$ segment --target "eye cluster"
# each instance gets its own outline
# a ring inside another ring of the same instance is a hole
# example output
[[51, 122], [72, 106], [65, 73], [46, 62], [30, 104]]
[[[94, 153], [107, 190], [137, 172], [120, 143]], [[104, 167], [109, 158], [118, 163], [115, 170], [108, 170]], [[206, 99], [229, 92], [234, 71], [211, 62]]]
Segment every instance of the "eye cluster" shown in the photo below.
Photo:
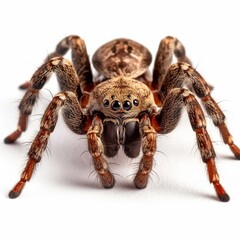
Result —
[[111, 106], [112, 110], [116, 111], [122, 109], [127, 110], [125, 111], [129, 111], [132, 107], [133, 106], [137, 107], [139, 105], [139, 101], [136, 99], [132, 100], [134, 101], [126, 100], [125, 100], [122, 102], [116, 99], [110, 102], [108, 99], [104, 99], [103, 104], [104, 107], [108, 107]]

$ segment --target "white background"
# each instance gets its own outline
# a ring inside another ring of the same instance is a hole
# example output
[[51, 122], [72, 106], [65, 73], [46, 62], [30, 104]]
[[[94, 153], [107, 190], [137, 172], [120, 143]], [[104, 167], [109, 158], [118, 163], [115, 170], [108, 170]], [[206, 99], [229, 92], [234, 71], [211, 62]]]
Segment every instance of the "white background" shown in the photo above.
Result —
[[[223, 144], [219, 133], [208, 118], [208, 129], [213, 141], [217, 154], [217, 165], [222, 183], [231, 198], [230, 202], [224, 203], [218, 201], [213, 188], [208, 182], [206, 167], [201, 160], [196, 146], [195, 135], [192, 131], [185, 112], [177, 129], [172, 133], [158, 138], [158, 152], [155, 157], [155, 168], [149, 186], [143, 190], [137, 190], [133, 187], [132, 180], [137, 166], [135, 161], [128, 159], [121, 153], [115, 158], [111, 160], [113, 172], [117, 174], [117, 182], [115, 188], [108, 190], [102, 189], [96, 179], [87, 150], [86, 137], [72, 134], [60, 119], [50, 141], [48, 153], [43, 158], [35, 174], [18, 199], [11, 200], [6, 196], [18, 179], [24, 166], [29, 145], [37, 131], [40, 115], [52, 97], [49, 91], [56, 93], [56, 81], [54, 77], [44, 88], [41, 94], [41, 100], [38, 104], [30, 121], [29, 130], [13, 145], [0, 144], [0, 239], [139, 239], [220, 239], [239, 239], [240, 235], [239, 225], [240, 181], [240, 162], [234, 159], [228, 147]], [[134, 39], [147, 46], [154, 56], [160, 40], [167, 35], [177, 36], [184, 44], [188, 54], [197, 70], [214, 86], [213, 96], [220, 105], [227, 117], [227, 123], [236, 143], [240, 145], [239, 72], [240, 37], [239, 32], [240, 19], [238, 1], [184, 1], [131, 1], [127, 0], [115, 1], [68, 0], [48, 1], [9, 0], [0, 2], [0, 24], [1, 28], [0, 47], [1, 84], [0, 105], [0, 135], [2, 139], [15, 129], [18, 116], [17, 106], [23, 94], [17, 86], [30, 78], [47, 54], [54, 50], [55, 45], [64, 37], [74, 33], [85, 39], [90, 57], [98, 46], [116, 37], [125, 37]]]

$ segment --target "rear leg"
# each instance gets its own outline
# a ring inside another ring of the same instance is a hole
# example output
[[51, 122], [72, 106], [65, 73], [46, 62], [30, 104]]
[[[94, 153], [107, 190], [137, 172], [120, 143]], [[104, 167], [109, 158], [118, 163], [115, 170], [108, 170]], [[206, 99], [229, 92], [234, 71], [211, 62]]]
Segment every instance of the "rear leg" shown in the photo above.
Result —
[[[67, 53], [70, 48], [71, 52], [73, 65], [79, 78], [82, 78], [82, 83], [81, 81], [82, 86], [86, 91], [90, 91], [93, 87], [93, 77], [90, 63], [85, 43], [83, 39], [82, 39], [78, 36], [74, 35], [70, 35], [61, 40], [57, 45], [55, 51], [48, 55], [45, 60], [44, 63], [49, 62], [51, 58], [63, 56]], [[23, 89], [29, 89], [27, 88], [31, 86], [30, 81], [28, 81], [24, 83], [18, 88]]]
[[169, 36], [161, 40], [157, 53], [155, 60], [153, 72], [153, 76], [152, 87], [154, 90], [158, 90], [163, 82], [168, 71], [172, 63], [172, 59], [174, 55], [177, 57], [178, 62], [185, 62], [191, 64], [191, 63], [190, 59], [186, 56], [186, 52], [184, 47], [182, 43], [176, 38]]

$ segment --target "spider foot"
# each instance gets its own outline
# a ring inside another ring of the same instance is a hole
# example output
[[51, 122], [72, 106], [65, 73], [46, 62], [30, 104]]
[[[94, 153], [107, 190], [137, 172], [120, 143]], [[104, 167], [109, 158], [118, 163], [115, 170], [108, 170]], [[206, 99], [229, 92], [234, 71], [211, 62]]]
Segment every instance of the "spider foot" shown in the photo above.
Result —
[[9, 195], [8, 193], [9, 198], [14, 199], [18, 197], [19, 197], [19, 196], [21, 193], [23, 189], [23, 186], [24, 188], [26, 182], [21, 180], [15, 185], [15, 186], [9, 193]]
[[214, 185], [214, 187], [220, 201], [224, 202], [228, 202], [230, 199], [229, 195], [226, 193], [224, 189], [219, 182], [213, 183]]
[[145, 173], [141, 171], [139, 171], [136, 175], [135, 180], [134, 178], [134, 183], [135, 187], [139, 189], [143, 189], [146, 188], [148, 181], [149, 174], [147, 173]]
[[237, 159], [240, 160], [240, 151], [239, 147], [234, 144], [233, 144], [229, 145], [229, 146], [231, 150], [234, 154]]
[[108, 189], [112, 188], [115, 184], [115, 180], [113, 176], [110, 171], [105, 171], [104, 173], [100, 174], [99, 174], [102, 185], [104, 188]]
[[8, 195], [10, 199], [14, 199], [18, 197], [19, 196], [21, 192], [16, 192], [12, 190], [12, 191], [9, 192], [9, 195]]
[[19, 88], [19, 89], [24, 90], [28, 89], [31, 83], [29, 82], [31, 81], [26, 81], [26, 82], [20, 85]]
[[13, 143], [21, 136], [22, 132], [19, 130], [17, 130], [15, 131], [8, 136], [4, 139], [4, 143], [9, 144]]

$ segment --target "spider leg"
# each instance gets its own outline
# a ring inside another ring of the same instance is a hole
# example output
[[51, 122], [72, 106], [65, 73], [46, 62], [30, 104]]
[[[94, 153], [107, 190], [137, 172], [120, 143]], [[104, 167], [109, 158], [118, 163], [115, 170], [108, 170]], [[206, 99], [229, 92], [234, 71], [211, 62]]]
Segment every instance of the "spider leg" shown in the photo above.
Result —
[[193, 94], [189, 90], [182, 88], [175, 88], [170, 91], [164, 101], [162, 110], [156, 115], [151, 119], [152, 125], [157, 132], [161, 134], [165, 134], [171, 132], [176, 126], [179, 120], [183, 106], [185, 105], [187, 109], [190, 122], [193, 130], [196, 134], [198, 147], [200, 151], [201, 157], [203, 162], [207, 164], [207, 166], [210, 183], [212, 183], [215, 189], [218, 196], [219, 200], [225, 202], [229, 201], [229, 197], [220, 183], [218, 173], [215, 164], [215, 160], [216, 155], [210, 138], [208, 133], [206, 129], [206, 123], [203, 111], [202, 111], [201, 107]]
[[186, 55], [185, 49], [182, 43], [176, 38], [169, 36], [161, 40], [157, 53], [155, 60], [153, 72], [153, 76], [152, 87], [154, 90], [158, 90], [164, 80], [169, 68], [170, 68], [172, 61], [173, 56], [174, 54], [177, 58], [178, 62], [185, 62], [191, 64], [190, 60]]
[[210, 96], [211, 89], [208, 85], [203, 77], [192, 67], [186, 63], [176, 63], [178, 64], [173, 64], [170, 68], [160, 89], [159, 94], [161, 101], [165, 99], [171, 89], [181, 87], [185, 85], [191, 89], [200, 99], [206, 111], [211, 118], [214, 124], [219, 130], [225, 144], [227, 144], [237, 159], [240, 159], [240, 149], [234, 144], [233, 139], [225, 123], [225, 116], [220, 108], [213, 98]]
[[39, 68], [33, 75], [31, 80], [31, 84], [21, 101], [19, 106], [20, 114], [17, 129], [11, 134], [4, 139], [4, 143], [13, 143], [21, 136], [22, 132], [26, 130], [29, 116], [32, 112], [33, 107], [38, 97], [40, 91], [51, 76], [54, 71], [57, 76], [60, 87], [62, 91], [71, 91], [77, 94], [79, 99], [82, 94], [81, 88], [79, 88], [79, 79], [77, 75], [75, 70], [70, 61], [67, 60], [62, 57], [56, 57], [52, 58], [41, 66]]
[[32, 144], [28, 153], [28, 160], [25, 168], [22, 173], [19, 181], [10, 192], [9, 195], [10, 198], [14, 198], [18, 197], [21, 193], [27, 181], [31, 181], [30, 180], [35, 169], [37, 164], [41, 161], [42, 154], [46, 148], [49, 136], [54, 130], [55, 126], [57, 122], [59, 110], [64, 106], [74, 105], [78, 110], [78, 116], [74, 116], [77, 118], [78, 126], [79, 130], [74, 132], [80, 133], [78, 132], [85, 133], [90, 120], [83, 114], [79, 105], [78, 100], [75, 94], [71, 92], [61, 92], [56, 95], [52, 100], [46, 110], [41, 121], [40, 129]]
[[109, 169], [108, 164], [103, 154], [104, 150], [103, 144], [101, 140], [101, 136], [103, 129], [103, 125], [101, 120], [99, 116], [95, 116], [92, 122], [92, 126], [89, 129], [87, 133], [89, 151], [93, 159], [93, 163], [96, 171], [97, 172], [100, 179], [101, 183], [104, 188], [111, 188], [115, 185], [115, 180], [112, 174]]
[[222, 137], [225, 144], [227, 144], [237, 159], [240, 159], [240, 150], [238, 146], [234, 143], [233, 138], [230, 133], [226, 125], [225, 120], [225, 116], [218, 105], [210, 95], [206, 96], [208, 97], [202, 99], [202, 101], [207, 112], [210, 116], [212, 119], [215, 126], [218, 127]]
[[140, 162], [139, 168], [134, 180], [134, 183], [137, 188], [141, 189], [146, 187], [148, 182], [150, 171], [151, 173], [153, 162], [153, 157], [156, 151], [156, 142], [157, 134], [153, 127], [152, 128], [150, 120], [147, 115], [143, 115], [140, 121], [140, 129], [142, 137], [142, 150], [143, 154], [142, 158]]
[[[61, 40], [57, 45], [55, 51], [53, 52], [47, 56], [44, 62], [49, 62], [52, 58], [57, 57], [63, 56], [67, 53], [70, 48], [71, 52], [73, 65], [80, 80], [81, 79], [82, 79], [81, 83], [81, 87], [85, 89], [83, 90], [90, 91], [93, 87], [93, 77], [90, 63], [85, 43], [83, 39], [82, 39], [78, 36], [74, 35], [70, 35]], [[28, 87], [32, 84], [28, 81], [24, 83], [18, 88], [23, 89], [28, 89]]]

